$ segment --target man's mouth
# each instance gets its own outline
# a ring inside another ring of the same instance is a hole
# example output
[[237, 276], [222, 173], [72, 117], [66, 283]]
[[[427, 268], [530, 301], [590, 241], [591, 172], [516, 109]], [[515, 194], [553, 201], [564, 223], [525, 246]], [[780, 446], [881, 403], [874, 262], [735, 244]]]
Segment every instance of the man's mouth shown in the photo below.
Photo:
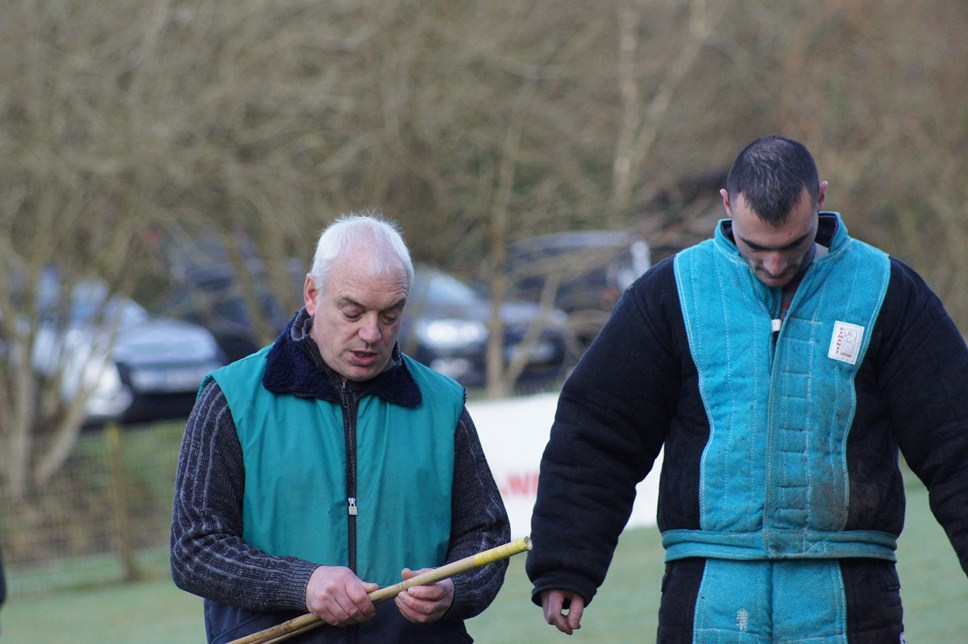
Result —
[[355, 350], [350, 352], [354, 359], [359, 362], [367, 362], [371, 361], [378, 355], [376, 352], [364, 350]]
[[779, 274], [775, 275], [762, 268], [757, 269], [759, 273], [765, 281], [774, 282], [772, 283], [789, 281], [795, 271], [794, 267], [788, 267]]

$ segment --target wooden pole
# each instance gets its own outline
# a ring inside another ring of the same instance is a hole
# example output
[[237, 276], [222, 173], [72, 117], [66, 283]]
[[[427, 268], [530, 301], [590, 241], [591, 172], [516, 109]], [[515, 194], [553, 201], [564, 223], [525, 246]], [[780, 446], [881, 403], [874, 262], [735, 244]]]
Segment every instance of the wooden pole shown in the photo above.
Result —
[[109, 422], [104, 428], [104, 434], [107, 445], [112, 482], [112, 493], [116, 530], [117, 546], [123, 568], [123, 579], [126, 583], [135, 581], [140, 577], [135, 558], [130, 516], [128, 510], [127, 496], [128, 486], [123, 458], [122, 437], [122, 430], [117, 422]]
[[[515, 555], [533, 549], [529, 536], [476, 554], [429, 571], [392, 585], [371, 592], [368, 596], [374, 604], [394, 598], [398, 594], [414, 586], [429, 585], [442, 580]], [[278, 625], [232, 641], [230, 644], [274, 644], [311, 630], [323, 624], [322, 620], [312, 614], [305, 614]]]

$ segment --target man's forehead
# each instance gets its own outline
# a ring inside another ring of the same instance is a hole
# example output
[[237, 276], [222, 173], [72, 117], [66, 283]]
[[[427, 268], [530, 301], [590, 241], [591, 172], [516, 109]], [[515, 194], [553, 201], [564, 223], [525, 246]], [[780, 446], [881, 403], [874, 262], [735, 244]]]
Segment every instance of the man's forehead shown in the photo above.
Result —
[[356, 305], [364, 308], [381, 310], [402, 306], [406, 301], [408, 294], [407, 276], [389, 275], [371, 275], [353, 272], [333, 275], [334, 279], [326, 281], [334, 300], [341, 305]]
[[330, 266], [326, 282], [333, 285], [335, 291], [352, 290], [364, 290], [370, 288], [398, 288], [409, 289], [409, 276], [405, 267], [392, 262], [384, 264], [373, 261], [369, 258], [356, 257], [350, 254], [345, 254], [334, 259]]
[[796, 210], [781, 222], [772, 222], [763, 220], [752, 211], [742, 207], [732, 209], [732, 227], [734, 236], [750, 247], [760, 250], [785, 250], [795, 248], [813, 238], [816, 234], [818, 218], [814, 215], [808, 216]]
[[[803, 185], [797, 200], [792, 206], [784, 219], [785, 220], [800, 210], [809, 209], [815, 211], [817, 210], [816, 201], [808, 188]], [[759, 213], [755, 210], [744, 192], [734, 194], [730, 192], [729, 197], [730, 205], [732, 210], [739, 209], [753, 213], [759, 217]]]

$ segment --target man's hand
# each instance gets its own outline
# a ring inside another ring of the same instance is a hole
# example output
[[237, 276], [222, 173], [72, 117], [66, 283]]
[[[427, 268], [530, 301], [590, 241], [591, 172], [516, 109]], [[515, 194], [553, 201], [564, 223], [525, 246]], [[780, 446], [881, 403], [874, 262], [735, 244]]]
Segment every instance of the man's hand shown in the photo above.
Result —
[[[452, 579], [448, 578], [433, 584], [421, 586], [414, 586], [398, 594], [394, 600], [401, 614], [408, 620], [415, 623], [429, 623], [439, 620], [449, 609], [453, 602], [454, 596], [454, 585]], [[405, 568], [402, 572], [402, 579], [406, 580], [430, 570], [429, 568], [415, 571]]]
[[583, 597], [575, 592], [560, 590], [548, 590], [541, 593], [542, 606], [545, 618], [548, 624], [556, 626], [558, 630], [566, 634], [570, 635], [576, 630], [580, 629], [580, 624], [585, 604]]
[[372, 618], [377, 612], [367, 594], [379, 588], [379, 584], [362, 582], [349, 568], [333, 566], [319, 566], [313, 572], [306, 588], [306, 604], [308, 611], [328, 624], [339, 626], [347, 626], [362, 623]]

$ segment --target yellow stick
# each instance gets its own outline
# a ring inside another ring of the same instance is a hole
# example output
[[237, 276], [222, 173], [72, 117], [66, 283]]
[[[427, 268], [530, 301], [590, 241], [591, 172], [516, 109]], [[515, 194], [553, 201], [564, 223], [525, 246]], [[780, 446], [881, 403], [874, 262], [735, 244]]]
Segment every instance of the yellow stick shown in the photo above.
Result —
[[[533, 549], [529, 536], [470, 556], [418, 575], [390, 586], [375, 590], [367, 595], [374, 604], [393, 598], [398, 594], [414, 586], [429, 585], [448, 578], [515, 555]], [[231, 642], [230, 644], [267, 644], [279, 642], [322, 625], [322, 620], [312, 614], [305, 614], [273, 627], [249, 635]]]

